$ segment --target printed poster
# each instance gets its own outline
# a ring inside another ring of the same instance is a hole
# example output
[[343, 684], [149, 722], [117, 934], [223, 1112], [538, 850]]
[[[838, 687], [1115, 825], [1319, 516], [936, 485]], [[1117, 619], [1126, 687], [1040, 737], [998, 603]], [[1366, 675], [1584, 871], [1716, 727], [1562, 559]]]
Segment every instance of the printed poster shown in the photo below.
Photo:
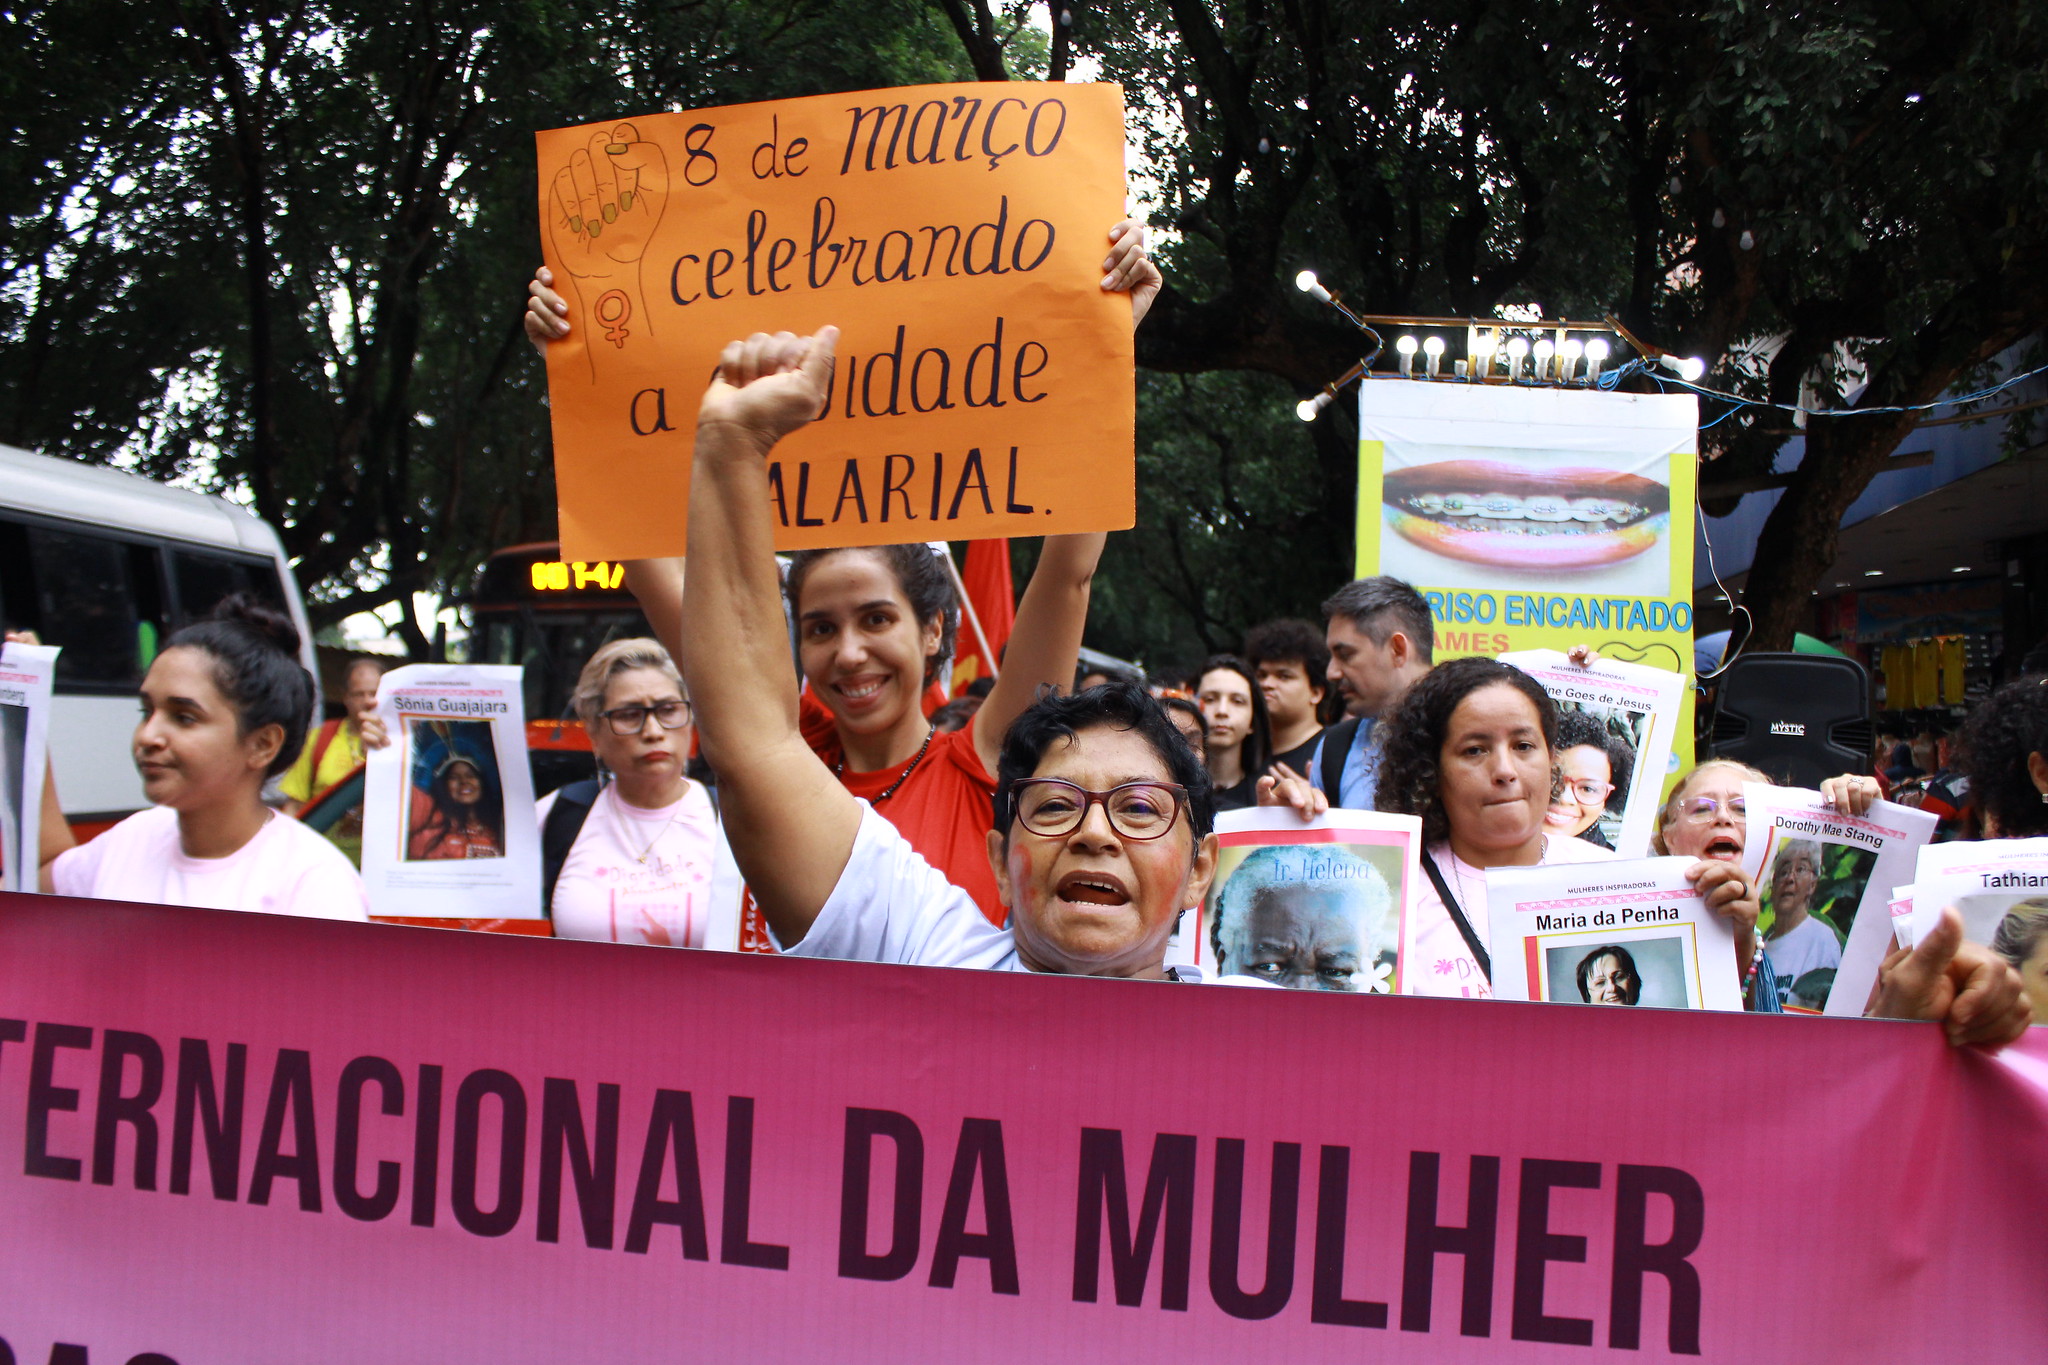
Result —
[[2035, 1006], [2035, 1027], [2048, 1025], [2048, 837], [1931, 844], [1920, 851], [1907, 930], [1901, 937], [1902, 946], [1913, 946], [1936, 926], [1944, 907], [1955, 906], [1961, 914], [1965, 940], [1988, 947], [2020, 972]]
[[0, 874], [5, 874], [0, 889], [31, 893], [39, 890], [41, 805], [48, 751], [48, 728], [55, 664], [61, 648], [0, 641]]
[[[1608, 659], [1686, 673], [1692, 669], [1693, 526], [1696, 500], [1697, 400], [1690, 394], [1647, 395], [1457, 383], [1370, 379], [1359, 386], [1360, 464], [1355, 566], [1358, 577], [1387, 574], [1414, 584], [1432, 606], [1438, 659], [1587, 645]], [[1692, 695], [1684, 692], [1675, 736], [1692, 735]]]
[[1664, 778], [1673, 768], [1673, 744], [1687, 688], [1683, 674], [1602, 658], [1589, 667], [1574, 666], [1559, 651], [1539, 650], [1501, 655], [1501, 661], [1517, 666], [1541, 683], [1561, 711], [1557, 756], [1565, 782], [1545, 819], [1550, 832], [1586, 839], [1629, 858], [1646, 857], [1661, 807]]
[[[1781, 1004], [1789, 1011], [1859, 1017], [1892, 933], [1889, 905], [1892, 889], [1911, 881], [1916, 857], [1933, 836], [1935, 815], [1881, 800], [1859, 817], [1824, 804], [1817, 790], [1745, 782], [1745, 869], [1756, 884], [1760, 908], [1758, 925], [1779, 984]], [[1868, 925], [1859, 936], [1855, 925], [1867, 919]]]
[[378, 712], [393, 743], [370, 751], [366, 764], [362, 874], [374, 916], [451, 919], [541, 919], [539, 831], [525, 744], [521, 671], [516, 665], [410, 665], [386, 673], [380, 681]]
[[779, 443], [768, 462], [779, 549], [1123, 529], [1135, 521], [1131, 300], [1101, 290], [1109, 231], [1125, 214], [1123, 93], [1113, 84], [1003, 82], [890, 89], [642, 116], [538, 133], [539, 211], [544, 258], [571, 310], [571, 335], [547, 349], [563, 558], [575, 562], [682, 554], [696, 406], [725, 344], [756, 333], [841, 327], [831, 391], [821, 418]]
[[1741, 1012], [1742, 980], [1736, 967], [1732, 922], [1709, 908], [1686, 874], [1697, 860], [1683, 857], [1488, 869], [1487, 880], [1494, 999]]
[[1167, 963], [1204, 965], [1219, 975], [1246, 975], [1289, 989], [1397, 995], [1401, 987], [1400, 948], [1408, 903], [1419, 880], [1420, 820], [1414, 817], [1334, 809], [1306, 824], [1292, 810], [1254, 809], [1219, 813], [1215, 827], [1220, 847], [1217, 871], [1204, 904], [1184, 912], [1167, 950]]

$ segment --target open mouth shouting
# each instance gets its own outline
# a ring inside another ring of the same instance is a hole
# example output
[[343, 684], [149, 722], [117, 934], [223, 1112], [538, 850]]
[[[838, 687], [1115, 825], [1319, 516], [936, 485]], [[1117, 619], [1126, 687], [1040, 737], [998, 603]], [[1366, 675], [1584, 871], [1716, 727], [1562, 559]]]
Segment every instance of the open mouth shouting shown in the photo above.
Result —
[[1055, 886], [1056, 898], [1071, 904], [1102, 907], [1121, 907], [1130, 903], [1131, 897], [1125, 883], [1115, 875], [1096, 871], [1078, 871], [1064, 875]]
[[1495, 461], [1453, 460], [1390, 471], [1384, 477], [1383, 500], [1389, 525], [1405, 539], [1451, 558], [1478, 564], [1556, 569], [1593, 568], [1628, 560], [1657, 544], [1669, 519], [1669, 488], [1637, 475], [1592, 468], [1533, 470]]
[[1711, 839], [1701, 848], [1700, 856], [1705, 859], [1736, 863], [1741, 861], [1743, 850], [1742, 842], [1726, 834]]

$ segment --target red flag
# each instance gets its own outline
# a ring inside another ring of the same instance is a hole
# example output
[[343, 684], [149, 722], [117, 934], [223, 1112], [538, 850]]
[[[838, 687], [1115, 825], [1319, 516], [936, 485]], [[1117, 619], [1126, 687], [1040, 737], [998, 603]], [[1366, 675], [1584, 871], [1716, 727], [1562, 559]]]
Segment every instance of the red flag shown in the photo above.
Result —
[[1008, 539], [970, 541], [959, 581], [965, 594], [952, 678], [952, 691], [957, 695], [978, 676], [994, 677], [999, 670], [1000, 655], [1009, 638], [1015, 617], [1015, 597], [1012, 583]]

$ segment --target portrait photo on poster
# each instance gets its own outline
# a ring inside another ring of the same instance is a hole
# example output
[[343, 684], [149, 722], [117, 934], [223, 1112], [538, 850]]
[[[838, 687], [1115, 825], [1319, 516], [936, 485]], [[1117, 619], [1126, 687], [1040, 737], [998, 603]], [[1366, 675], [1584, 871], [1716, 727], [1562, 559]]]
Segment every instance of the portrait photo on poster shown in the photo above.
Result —
[[1400, 939], [1400, 849], [1326, 844], [1227, 848], [1219, 851], [1218, 873], [1206, 906], [1209, 943], [1218, 974], [1253, 976], [1288, 988], [1361, 993], [1392, 994]]
[[1667, 1008], [1696, 1007], [1688, 987], [1687, 936], [1674, 933], [1628, 940], [1593, 943], [1552, 944], [1545, 947], [1546, 998], [1553, 1001]]
[[1307, 825], [1291, 812], [1253, 809], [1223, 813], [1217, 820], [1218, 865], [1204, 903], [1183, 913], [1168, 946], [1167, 963], [1204, 966], [1219, 975], [1243, 975], [1291, 989], [1361, 994], [1393, 994], [1400, 989], [1399, 955], [1408, 893], [1416, 877], [1419, 822], [1412, 817], [1335, 810]]
[[0, 860], [9, 872], [28, 861], [27, 823], [24, 818], [26, 803], [27, 734], [29, 714], [28, 707], [0, 702]]
[[1611, 849], [1619, 849], [1630, 794], [1646, 784], [1653, 788], [1663, 774], [1646, 772], [1652, 762], [1650, 712], [1562, 701], [1559, 705], [1559, 736], [1554, 747], [1561, 779], [1544, 821], [1549, 830]]
[[1798, 1011], [1824, 1012], [1862, 903], [1878, 863], [1878, 849], [1791, 834], [1775, 827], [1765, 855], [1764, 874], [1758, 881], [1759, 929], [1781, 987], [1781, 1003]]
[[1662, 598], [1670, 592], [1671, 491], [1668, 485], [1669, 452], [1589, 452], [1584, 450], [1430, 445], [1389, 439], [1383, 449], [1381, 573], [1435, 587], [1515, 591], [1540, 578], [1557, 590]]
[[403, 860], [416, 862], [503, 857], [505, 849], [503, 785], [498, 767], [491, 722], [406, 715], [403, 722], [411, 783]]

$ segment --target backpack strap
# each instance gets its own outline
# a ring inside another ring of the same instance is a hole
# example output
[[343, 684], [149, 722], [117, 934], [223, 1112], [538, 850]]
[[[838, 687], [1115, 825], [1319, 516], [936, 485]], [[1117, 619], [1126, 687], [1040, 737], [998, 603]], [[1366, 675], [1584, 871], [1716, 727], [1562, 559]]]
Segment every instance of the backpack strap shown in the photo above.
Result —
[[561, 787], [541, 830], [543, 915], [552, 920], [552, 897], [565, 862], [600, 792], [598, 779], [587, 779]]
[[[324, 721], [313, 742], [309, 772], [309, 787], [317, 783], [320, 767], [326, 753], [345, 722], [341, 719]], [[311, 794], [318, 795], [320, 791], [316, 790]]]
[[1341, 785], [1345, 763], [1361, 723], [1360, 718], [1345, 718], [1324, 732], [1319, 778], [1318, 783], [1332, 806], [1341, 806]]
[[1491, 961], [1487, 948], [1481, 944], [1468, 917], [1451, 892], [1446, 881], [1431, 855], [1425, 850], [1421, 855], [1421, 865], [1489, 984], [1491, 980]]

